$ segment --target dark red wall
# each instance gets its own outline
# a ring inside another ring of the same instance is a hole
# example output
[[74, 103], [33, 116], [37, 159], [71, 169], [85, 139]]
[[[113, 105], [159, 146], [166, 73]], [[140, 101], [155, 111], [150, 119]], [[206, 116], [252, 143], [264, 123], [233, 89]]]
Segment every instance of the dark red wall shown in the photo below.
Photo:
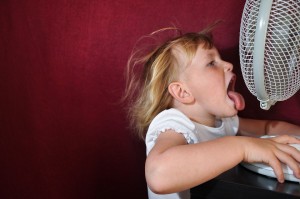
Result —
[[[124, 86], [124, 69], [129, 55], [134, 44], [138, 38], [155, 30], [174, 24], [186, 31], [197, 31], [214, 21], [220, 19], [224, 21], [215, 31], [215, 40], [224, 58], [235, 63], [236, 71], [239, 73], [238, 46], [239, 27], [244, 1], [224, 0], [192, 0], [188, 1], [172, 0], [137, 1], [131, 0], [116, 1], [106, 0], [51, 0], [45, 1], [33, 0], [29, 1], [1, 0], [0, 6], [0, 198], [23, 199], [71, 199], [146, 198], [146, 187], [144, 176], [145, 147], [143, 143], [134, 138], [128, 129], [125, 114], [119, 102]], [[256, 99], [248, 93], [239, 74], [239, 90], [246, 94], [249, 109], [240, 114], [255, 117], [275, 117], [299, 123], [299, 95], [277, 106], [269, 112], [260, 111]]]

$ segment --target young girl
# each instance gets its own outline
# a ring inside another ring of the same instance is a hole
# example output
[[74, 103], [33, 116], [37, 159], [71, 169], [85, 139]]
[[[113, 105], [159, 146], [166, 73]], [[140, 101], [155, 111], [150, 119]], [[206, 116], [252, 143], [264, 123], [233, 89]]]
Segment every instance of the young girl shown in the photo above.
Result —
[[[242, 96], [234, 90], [236, 76], [233, 72], [233, 64], [223, 61], [206, 31], [198, 33], [186, 33], [175, 37], [158, 46], [148, 54], [141, 58], [136, 58], [137, 53], [133, 54], [128, 63], [128, 78], [126, 94], [131, 100], [129, 112], [131, 121], [140, 137], [146, 140], [147, 156], [145, 167], [145, 173], [148, 186], [148, 194], [150, 199], [190, 199], [189, 189], [213, 178], [242, 162], [262, 162], [270, 165], [274, 170], [279, 182], [284, 182], [284, 177], [280, 162], [287, 164], [293, 171], [295, 176], [300, 178], [300, 170], [298, 164], [300, 160], [300, 153], [294, 148], [287, 144], [292, 143], [300, 143], [295, 137], [284, 135], [269, 139], [255, 138], [262, 135], [299, 134], [300, 130], [298, 126], [283, 122], [245, 119], [237, 116], [238, 111], [244, 109], [245, 104]], [[142, 74], [138, 77], [140, 69], [135, 67], [142, 65]], [[251, 136], [234, 136], [238, 134]]]

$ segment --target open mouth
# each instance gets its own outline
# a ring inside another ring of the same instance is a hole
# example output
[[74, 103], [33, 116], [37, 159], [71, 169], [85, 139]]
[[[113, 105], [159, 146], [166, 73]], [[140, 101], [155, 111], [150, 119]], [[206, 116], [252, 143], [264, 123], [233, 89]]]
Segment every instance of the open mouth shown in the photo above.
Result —
[[230, 81], [227, 89], [227, 93], [230, 91], [235, 91], [235, 87], [236, 77], [237, 76], [233, 75]]
[[239, 110], [243, 110], [245, 106], [245, 102], [243, 96], [240, 94], [236, 92], [235, 91], [236, 75], [233, 75], [231, 78], [231, 79], [228, 85], [227, 92], [228, 97], [231, 99], [234, 104], [235, 108], [235, 109]]

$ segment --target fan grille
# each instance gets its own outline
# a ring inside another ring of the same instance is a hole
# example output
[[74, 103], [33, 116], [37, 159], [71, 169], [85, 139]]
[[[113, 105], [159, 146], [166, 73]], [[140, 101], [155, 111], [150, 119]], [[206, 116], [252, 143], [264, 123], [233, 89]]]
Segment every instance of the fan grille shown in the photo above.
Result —
[[[299, 90], [300, 84], [300, 4], [300, 0], [273, 0], [267, 31], [264, 58], [264, 72], [265, 80], [264, 80], [266, 91], [271, 101], [282, 101], [287, 99], [293, 95]], [[255, 32], [259, 9], [260, 0], [248, 0], [245, 5], [240, 30], [240, 60], [243, 77], [248, 89], [253, 95], [257, 96], [254, 82], [253, 69], [253, 56]]]

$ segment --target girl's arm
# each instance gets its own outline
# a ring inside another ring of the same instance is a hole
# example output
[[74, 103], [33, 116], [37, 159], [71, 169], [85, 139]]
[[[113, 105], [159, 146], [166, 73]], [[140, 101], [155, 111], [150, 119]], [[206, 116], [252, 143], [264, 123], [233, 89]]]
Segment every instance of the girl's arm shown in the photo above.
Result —
[[239, 118], [239, 134], [242, 135], [258, 137], [264, 135], [281, 135], [285, 134], [292, 135], [300, 135], [300, 126], [299, 126], [289, 123], [281, 121], [265, 120], [259, 120], [251, 119]]
[[148, 155], [145, 167], [146, 180], [149, 187], [153, 192], [163, 194], [176, 192], [188, 189], [207, 181], [217, 176], [223, 172], [233, 167], [243, 161], [250, 162], [264, 162], [270, 165], [274, 170], [280, 183], [284, 181], [283, 173], [280, 161], [286, 163], [291, 168], [296, 176], [300, 177], [300, 169], [297, 162], [300, 162], [300, 153], [294, 148], [285, 143], [300, 143], [299, 139], [289, 136], [282, 136], [270, 139], [263, 139], [240, 136], [230, 136], [221, 138], [206, 142], [195, 144], [186, 144], [186, 140], [182, 135], [170, 130], [160, 134], [156, 141], [156, 144]]

